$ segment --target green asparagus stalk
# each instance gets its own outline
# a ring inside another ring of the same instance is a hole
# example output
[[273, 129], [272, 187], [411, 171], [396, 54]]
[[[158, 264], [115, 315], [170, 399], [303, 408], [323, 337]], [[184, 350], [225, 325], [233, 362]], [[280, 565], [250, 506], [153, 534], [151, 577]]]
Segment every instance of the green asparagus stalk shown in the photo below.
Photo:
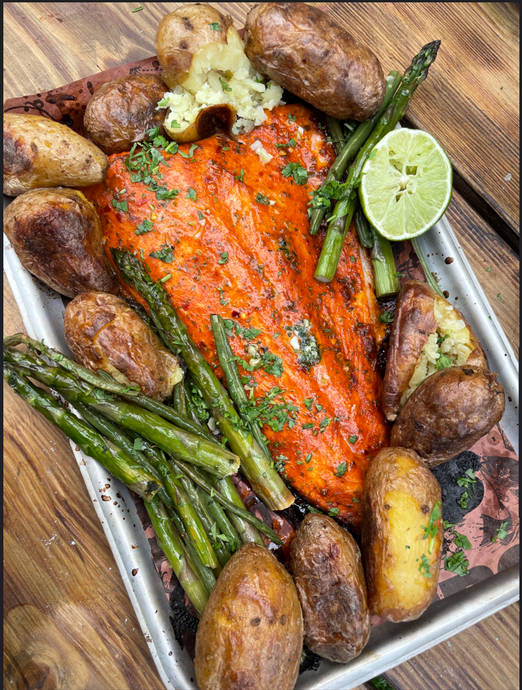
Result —
[[358, 204], [354, 214], [354, 223], [360, 245], [366, 248], [373, 248], [375, 240], [375, 231], [369, 224], [361, 208], [360, 204]]
[[421, 264], [424, 271], [427, 282], [434, 291], [442, 297], [445, 297], [440, 287], [437, 282], [434, 278], [429, 268], [425, 258], [422, 252], [417, 238], [413, 238], [411, 241], [414, 250]]
[[186, 402], [185, 392], [184, 385], [184, 381], [181, 381], [175, 385], [173, 391], [172, 405], [175, 411], [184, 416], [188, 418], [188, 412]]
[[215, 522], [218, 530], [224, 538], [226, 548], [232, 555], [240, 547], [240, 540], [239, 536], [222, 507], [215, 499], [212, 495], [207, 494], [203, 489], [198, 488], [198, 492], [207, 508], [208, 511]]
[[268, 441], [258, 424], [251, 421], [248, 415], [249, 403], [244, 389], [241, 383], [234, 357], [227, 335], [223, 318], [219, 315], [213, 314], [210, 318], [211, 325], [213, 332], [220, 364], [225, 374], [229, 394], [236, 405], [240, 416], [245, 424], [250, 430], [268, 460], [272, 463], [272, 458], [267, 446]]
[[[239, 515], [227, 510], [228, 516], [236, 529], [243, 543], [248, 543], [252, 542], [265, 546], [265, 543], [258, 529], [252, 524]], [[230, 476], [220, 480], [213, 476], [210, 476], [210, 481], [213, 487], [224, 496], [223, 497], [240, 509], [245, 510], [245, 507]]]
[[[278, 545], [282, 545], [282, 541], [272, 529], [265, 523], [250, 513], [244, 506], [240, 507], [233, 502], [229, 500], [222, 494], [215, 489], [213, 495], [222, 506], [232, 513], [241, 517], [247, 522], [254, 526], [261, 532], [267, 536], [271, 541]], [[212, 491], [213, 487], [194, 471], [192, 467], [182, 461], [178, 460], [177, 464], [184, 472], [188, 476], [198, 485], [210, 494]]]
[[125, 251], [113, 249], [112, 253], [117, 266], [125, 277], [132, 282], [148, 303], [153, 319], [158, 327], [162, 329], [165, 337], [174, 353], [180, 351], [191, 374], [202, 390], [206, 402], [234, 452], [241, 458], [241, 468], [256, 494], [271, 510], [281, 510], [288, 507], [294, 502], [294, 498], [275, 469], [271, 465], [251, 433], [245, 429], [226, 391], [190, 337], [185, 326], [170, 303], [166, 292], [162, 285], [154, 283], [143, 266], [137, 258]]
[[399, 284], [393, 251], [390, 241], [383, 237], [375, 231], [375, 236], [374, 245], [371, 251], [371, 259], [374, 273], [376, 297], [396, 294], [399, 290]]
[[95, 459], [115, 477], [146, 501], [150, 501], [161, 487], [161, 483], [149, 472], [110, 441], [108, 441], [84, 421], [61, 406], [54, 397], [42, 389], [34, 385], [12, 367], [4, 362], [3, 371], [4, 378], [14, 391], [47, 419], [61, 430], [89, 456]]
[[191, 419], [180, 414], [170, 407], [152, 399], [140, 392], [138, 386], [125, 386], [114, 379], [111, 375], [106, 372], [95, 373], [63, 355], [63, 354], [39, 341], [35, 340], [24, 334], [19, 333], [4, 338], [4, 346], [14, 346], [22, 343], [35, 351], [41, 352], [45, 356], [66, 371], [73, 374], [79, 379], [108, 392], [117, 395], [150, 411], [166, 419], [182, 430], [204, 437], [218, 445], [212, 438], [210, 434], [206, 434], [201, 426], [195, 424]]
[[203, 565], [198, 555], [193, 543], [185, 529], [180, 517], [175, 510], [169, 511], [169, 515], [182, 538], [184, 544], [189, 557], [187, 560], [190, 566], [198, 572], [200, 578], [209, 595], [216, 583], [216, 577], [212, 569]]
[[168, 453], [187, 461], [201, 466], [220, 477], [226, 476], [237, 471], [239, 464], [239, 458], [224, 448], [220, 447], [204, 438], [179, 429], [168, 423], [161, 417], [130, 403], [114, 399], [102, 391], [84, 383], [82, 387], [73, 375], [56, 367], [38, 365], [19, 350], [4, 347], [4, 360], [14, 362], [30, 373], [31, 377], [67, 396], [70, 401], [75, 402], [79, 401], [92, 407], [114, 422], [122, 425], [134, 431], [160, 446]]
[[[401, 73], [392, 70], [386, 78], [386, 87], [384, 100], [378, 112], [374, 117], [367, 121], [359, 124], [357, 128], [345, 145], [342, 151], [338, 156], [330, 169], [322, 187], [316, 192], [315, 196], [325, 198], [320, 191], [330, 182], [339, 181], [345, 172], [348, 165], [368, 138], [375, 125], [388, 106], [401, 81]], [[313, 209], [311, 214], [309, 234], [313, 235], [317, 234], [326, 210], [331, 205], [328, 200], [328, 205]]]
[[172, 524], [171, 520], [164, 506], [156, 496], [151, 502], [145, 504], [150, 519], [159, 545], [166, 557], [181, 585], [191, 602], [201, 615], [208, 600], [208, 594], [207, 589], [195, 570], [191, 567], [183, 544]]
[[336, 152], [337, 156], [339, 156], [344, 148], [345, 142], [344, 136], [340, 122], [336, 119], [328, 115], [327, 114], [326, 118], [331, 137], [332, 143]]
[[[387, 133], [393, 129], [405, 113], [415, 89], [426, 79], [430, 65], [434, 62], [441, 41], [435, 41], [422, 48], [420, 52], [413, 60], [405, 74], [399, 89], [393, 98], [390, 105], [380, 118], [368, 139], [359, 152], [356, 159], [350, 167], [347, 180], [342, 187], [342, 194], [337, 203], [333, 214], [329, 219], [329, 226], [314, 277], [321, 282], [331, 282], [336, 272], [345, 237], [350, 225], [358, 200], [356, 188], [360, 181], [361, 172], [364, 165], [374, 147]], [[338, 222], [341, 218], [345, 218], [344, 228]]]

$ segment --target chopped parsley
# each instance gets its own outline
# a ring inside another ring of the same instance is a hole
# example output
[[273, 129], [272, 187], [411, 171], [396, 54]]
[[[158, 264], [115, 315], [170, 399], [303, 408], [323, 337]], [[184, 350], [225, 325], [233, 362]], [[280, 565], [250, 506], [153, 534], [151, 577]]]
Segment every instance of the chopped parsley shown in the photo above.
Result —
[[394, 316], [393, 312], [387, 311], [386, 311], [379, 315], [378, 320], [379, 322], [384, 323], [391, 323], [393, 322]]
[[320, 432], [323, 433], [332, 420], [330, 419], [332, 418], [325, 417], [321, 420], [320, 425]]
[[232, 90], [231, 88], [226, 81], [219, 77], [219, 80], [222, 87], [222, 90], [225, 92], [231, 92]]
[[312, 457], [312, 452], [311, 452], [305, 457], [305, 461], [307, 464], [311, 461]]
[[334, 517], [339, 514], [339, 508], [334, 507], [336, 508], [332, 508], [328, 511], [328, 515], [332, 517]]
[[220, 303], [222, 306], [226, 306], [229, 302], [229, 300], [228, 299], [224, 299], [223, 294], [223, 288], [217, 288], [217, 289], [220, 293]]
[[200, 145], [196, 144], [192, 144], [190, 148], [188, 153], [185, 153], [181, 151], [179, 151], [179, 155], [183, 157], [184, 158], [188, 159], [192, 158], [195, 150]]
[[358, 437], [357, 435], [353, 435], [349, 437], [348, 441], [353, 444], [354, 443], [357, 441]]
[[498, 529], [497, 527], [497, 534], [496, 536], [492, 538], [492, 542], [502, 541], [504, 539], [508, 536], [509, 532], [508, 526], [508, 522], [507, 521], [503, 523], [502, 523]]
[[292, 176], [296, 184], [301, 186], [305, 184], [308, 180], [308, 173], [306, 169], [299, 163], [290, 162], [281, 170], [283, 177], [288, 178]]
[[[177, 121], [173, 119], [170, 123], [169, 127], [173, 129], [177, 128], [181, 128], [181, 126]], [[165, 100], [167, 100], [166, 98]]]
[[295, 122], [297, 118], [297, 116], [295, 115], [288, 114], [288, 121], [291, 122]]
[[195, 190], [191, 187], [189, 187], [188, 191], [185, 197], [191, 200], [197, 200], [197, 195]]
[[219, 32], [221, 31], [221, 27], [219, 23], [215, 22], [209, 24], [210, 28], [214, 31]]
[[307, 398], [303, 400], [305, 407], [309, 410], [311, 410], [313, 402], [313, 398]]
[[424, 533], [422, 539], [424, 540], [429, 538], [430, 542], [428, 552], [431, 556], [432, 551], [433, 553], [434, 539], [438, 532], [438, 526], [434, 523], [441, 518], [440, 502], [437, 501], [434, 506], [431, 513], [427, 526], [423, 527]]
[[112, 199], [112, 206], [117, 210], [125, 212], [128, 212], [128, 204], [127, 200], [121, 201], [121, 202], [114, 199]]
[[228, 252], [224, 252], [220, 254], [220, 259], [218, 260], [218, 264], [222, 265], [226, 263], [228, 260]]
[[131, 12], [134, 13], [138, 12], [143, 10], [143, 7], [141, 6], [138, 7], [133, 9]]
[[425, 554], [424, 553], [421, 557], [421, 562], [418, 569], [421, 574], [425, 577], [431, 578], [433, 576], [430, 572], [430, 564], [429, 560]]
[[497, 299], [503, 303], [504, 305], [505, 303], [505, 302], [502, 298], [499, 292], [497, 295]]
[[270, 205], [270, 201], [267, 196], [264, 195], [258, 192], [255, 199], [256, 202], [262, 204], [266, 205]]
[[321, 361], [321, 355], [317, 339], [310, 331], [311, 325], [310, 321], [303, 319], [292, 327], [285, 327], [289, 335], [293, 332], [297, 336], [299, 343], [299, 353], [297, 358], [299, 364], [309, 369]]
[[156, 251], [150, 252], [149, 256], [160, 260], [165, 263], [171, 263], [174, 261], [173, 248], [170, 244], [165, 244], [160, 246], [160, 250]]
[[452, 366], [452, 362], [451, 358], [447, 355], [439, 351], [440, 355], [439, 357], [436, 361], [436, 368], [437, 370], [441, 370]]
[[455, 536], [455, 545], [460, 549], [471, 550], [472, 546], [470, 542], [466, 536], [453, 530], [452, 532]]
[[467, 475], [456, 480], [459, 487], [465, 487], [466, 489], [458, 501], [460, 507], [465, 511], [468, 507], [468, 503], [473, 500], [474, 496], [474, 489], [473, 485], [477, 482], [473, 469], [468, 469], [465, 474]]
[[214, 548], [220, 546], [219, 542], [230, 542], [229, 538], [222, 534], [217, 534], [217, 524], [218, 523], [214, 522], [211, 527], [211, 536], [213, 540], [212, 547]]
[[240, 174], [235, 176], [235, 179], [238, 181], [243, 182], [244, 180], [244, 176], [245, 172], [244, 169], [240, 169]]
[[447, 571], [454, 572], [461, 577], [469, 574], [468, 567], [469, 569], [469, 560], [465, 556], [464, 551], [459, 551], [445, 558], [445, 568]]
[[146, 219], [135, 228], [135, 234], [138, 235], [146, 234], [154, 230], [154, 226], [152, 222], [150, 220]]
[[460, 506], [463, 510], [467, 510], [469, 501], [473, 499], [473, 496], [468, 493], [468, 491], [465, 491], [461, 496], [458, 502]]
[[347, 469], [347, 463], [344, 461], [338, 465], [334, 474], [339, 477], [342, 477], [345, 473]]

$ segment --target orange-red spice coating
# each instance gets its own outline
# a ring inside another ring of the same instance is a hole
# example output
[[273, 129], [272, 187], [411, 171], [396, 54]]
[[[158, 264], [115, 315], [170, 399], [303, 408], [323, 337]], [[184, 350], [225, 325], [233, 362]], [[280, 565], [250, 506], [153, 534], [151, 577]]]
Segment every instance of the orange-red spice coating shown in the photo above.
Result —
[[[155, 280], [172, 275], [164, 284], [176, 309], [202, 353], [221, 377], [209, 317], [212, 312], [261, 332], [252, 341], [236, 335], [230, 340], [234, 354], [249, 363], [248, 345], [257, 344], [282, 360], [283, 373], [277, 377], [261, 368], [253, 373], [256, 383], [254, 396], [257, 401], [276, 386], [284, 390], [283, 396], [297, 420], [278, 432], [264, 426], [274, 461], [282, 460], [284, 480], [310, 502], [358, 530], [360, 519], [359, 503], [364, 475], [371, 458], [388, 442], [388, 430], [379, 403], [382, 383], [377, 368], [377, 347], [384, 330], [375, 317], [378, 312], [369, 277], [367, 251], [360, 248], [353, 227], [348, 232], [336, 278], [329, 284], [318, 283], [313, 277], [323, 237], [310, 237], [307, 211], [311, 192], [322, 183], [335, 156], [313, 114], [302, 105], [275, 107], [264, 124], [235, 142], [219, 135], [201, 141], [190, 157], [165, 154], [166, 165], [158, 166], [166, 188], [179, 190], [176, 200], [161, 201], [141, 182], [132, 183], [122, 155], [113, 156], [105, 182], [87, 190], [101, 217], [107, 248], [122, 246], [141, 255]], [[321, 351], [321, 362], [309, 368], [298, 363], [294, 326], [307, 319]], [[308, 181], [301, 186], [281, 171], [290, 162], [301, 164], [308, 171]], [[149, 255], [165, 246], [172, 247], [172, 260], [169, 264]], [[258, 140], [273, 158], [265, 165], [251, 146]], [[134, 231], [145, 218], [154, 224], [154, 230], [138, 236]], [[117, 211], [111, 201], [128, 201], [128, 212]], [[188, 155], [191, 145], [181, 145], [179, 151]], [[274, 144], [286, 144], [292, 139], [296, 145], [282, 148]], [[251, 375], [240, 366], [241, 375]]]

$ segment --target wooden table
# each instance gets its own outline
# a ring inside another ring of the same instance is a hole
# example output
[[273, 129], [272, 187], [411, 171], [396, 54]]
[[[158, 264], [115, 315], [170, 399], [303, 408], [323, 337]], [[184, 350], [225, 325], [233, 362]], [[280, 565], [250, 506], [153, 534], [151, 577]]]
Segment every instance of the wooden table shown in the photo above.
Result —
[[[5, 687], [13, 689], [66, 690], [161, 690], [162, 686], [106, 540], [65, 437], [5, 387], [4, 592]], [[447, 216], [515, 351], [518, 346], [518, 200], [519, 196], [518, 83], [518, 5], [511, 3], [328, 3], [331, 15], [376, 52], [385, 70], [405, 68], [420, 46], [438, 37], [443, 45], [428, 80], [416, 94], [404, 124], [429, 130], [449, 153], [455, 170], [455, 189]], [[142, 11], [132, 12], [140, 3], [32, 3], [5, 3], [5, 48], [4, 81], [6, 98], [45, 91], [88, 75], [155, 54], [155, 30], [162, 16], [181, 3], [147, 3]], [[518, 603], [387, 673], [387, 678], [397, 690], [411, 690], [421, 687], [442, 690], [513, 690], [518, 687]], [[4, 335], [23, 330], [23, 323], [9, 287], [4, 281]], [[229, 11], [239, 29], [252, 3], [210, 3]]]

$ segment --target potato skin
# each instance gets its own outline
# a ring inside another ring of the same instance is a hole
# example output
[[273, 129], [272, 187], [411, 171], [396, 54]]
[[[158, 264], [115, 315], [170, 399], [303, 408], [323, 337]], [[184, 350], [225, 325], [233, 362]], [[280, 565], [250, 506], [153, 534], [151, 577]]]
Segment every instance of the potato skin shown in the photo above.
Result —
[[[210, 43], [220, 42], [227, 44], [227, 29], [233, 24], [232, 19], [229, 15], [224, 15], [209, 5], [197, 3], [183, 6], [163, 17], [159, 25], [156, 36], [156, 48], [158, 59], [164, 71], [161, 76], [164, 82], [171, 88], [182, 82], [187, 76], [191, 66], [194, 54], [202, 47]], [[209, 26], [216, 23], [221, 30], [214, 30]]]
[[501, 420], [505, 407], [505, 398], [504, 389], [497, 380], [497, 374], [483, 370], [474, 370], [466, 365], [461, 367], [452, 367], [438, 371], [423, 381], [407, 401], [397, 418], [391, 432], [391, 444], [416, 450], [429, 468], [447, 461], [468, 448], [490, 431], [493, 426]]
[[297, 590], [290, 575], [269, 550], [257, 544], [250, 543], [242, 546], [227, 563], [211, 593], [197, 630], [194, 666], [198, 687], [202, 690], [292, 690], [297, 679], [303, 640], [303, 621]]
[[[382, 403], [383, 410], [388, 420], [393, 422], [397, 417], [401, 399], [408, 387], [418, 361], [430, 335], [437, 331], [437, 321], [434, 314], [434, 305], [437, 295], [427, 283], [411, 279], [402, 285], [398, 298], [394, 319], [392, 326], [383, 386]], [[483, 368], [488, 369], [487, 359], [483, 349], [472, 329], [460, 311], [452, 305], [455, 312], [464, 322], [469, 330], [471, 343], [474, 347], [465, 365], [476, 369]]]
[[82, 292], [96, 290], [119, 293], [119, 280], [103, 251], [103, 238], [100, 220], [93, 205], [80, 191], [64, 188], [32, 190], [16, 198], [4, 211], [4, 231], [25, 268], [49, 286], [63, 295], [73, 297]]
[[88, 102], [84, 117], [84, 127], [91, 140], [107, 155], [129, 151], [134, 143], [149, 140], [146, 131], [159, 126], [159, 135], [165, 136], [163, 125], [166, 109], [156, 110], [157, 103], [163, 98], [168, 89], [158, 75], [140, 74], [126, 76], [106, 83], [99, 88]]
[[87, 292], [76, 296], [66, 307], [64, 319], [65, 339], [74, 356], [76, 361], [95, 372], [101, 369], [106, 371], [126, 385], [130, 382], [138, 384], [144, 393], [155, 400], [162, 401], [172, 393], [173, 387], [183, 376], [178, 359], [162, 345], [152, 330], [124, 300], [113, 295], [101, 292]]
[[291, 544], [291, 569], [299, 595], [304, 621], [304, 642], [316, 654], [333, 662], [346, 663], [359, 655], [369, 639], [371, 629], [364, 573], [359, 548], [353, 537], [330, 517], [313, 513], [306, 516]]
[[363, 121], [373, 117], [381, 106], [385, 91], [385, 81], [381, 66], [375, 55], [367, 48], [361, 45], [347, 32], [322, 11], [304, 3], [261, 3], [254, 6], [247, 15], [244, 38], [246, 55], [258, 71], [267, 75], [281, 86], [332, 117], [343, 119], [350, 118]]
[[[441, 507], [441, 489], [437, 480], [414, 451], [397, 447], [390, 447], [379, 452], [372, 462], [365, 478], [362, 499], [362, 536], [361, 547], [368, 594], [368, 603], [372, 612], [392, 622], [410, 621], [418, 618], [431, 603], [436, 593], [443, 541], [442, 518], [435, 519], [436, 532], [433, 539], [432, 553], [428, 554], [432, 537], [424, 539], [425, 531], [436, 503]], [[422, 567], [423, 557], [427, 559], [429, 573]]]
[[4, 115], [4, 173], [3, 192], [9, 196], [17, 196], [27, 191], [38, 188], [63, 186], [72, 187], [84, 187], [99, 183], [104, 180], [108, 169], [109, 161], [103, 152], [94, 144], [65, 126], [47, 118], [35, 115], [8, 113]]
[[175, 129], [168, 129], [168, 133], [171, 139], [179, 143], [189, 143], [201, 140], [211, 136], [220, 130], [224, 130], [229, 134], [236, 119], [236, 111], [230, 104], [218, 104], [203, 108], [198, 114], [195, 121], [185, 129], [177, 133]]

